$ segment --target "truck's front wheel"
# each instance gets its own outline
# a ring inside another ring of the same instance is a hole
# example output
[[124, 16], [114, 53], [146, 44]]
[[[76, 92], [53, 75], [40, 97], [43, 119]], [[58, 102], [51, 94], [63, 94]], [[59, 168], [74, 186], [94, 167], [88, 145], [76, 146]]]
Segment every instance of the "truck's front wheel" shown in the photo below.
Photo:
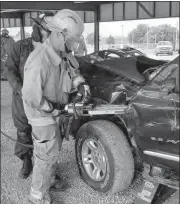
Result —
[[76, 157], [79, 169], [80, 174], [83, 180], [90, 186], [94, 189], [101, 192], [117, 193], [126, 189], [130, 186], [134, 175], [134, 162], [132, 152], [128, 141], [123, 133], [116, 125], [111, 122], [103, 120], [97, 120], [86, 123], [82, 126], [77, 133], [75, 149], [76, 147]]

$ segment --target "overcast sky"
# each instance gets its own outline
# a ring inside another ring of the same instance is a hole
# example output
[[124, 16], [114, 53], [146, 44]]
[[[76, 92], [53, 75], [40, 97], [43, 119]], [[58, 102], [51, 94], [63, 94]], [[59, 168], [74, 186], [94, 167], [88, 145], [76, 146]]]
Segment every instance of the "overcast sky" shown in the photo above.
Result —
[[[102, 37], [106, 37], [110, 35], [115, 36], [121, 36], [122, 34], [122, 25], [124, 25], [123, 28], [123, 35], [126, 36], [127, 36], [129, 32], [136, 28], [138, 24], [147, 24], [150, 26], [157, 26], [163, 24], [169, 24], [172, 26], [178, 27], [178, 30], [179, 28], [179, 18], [163, 18], [161, 19], [154, 19], [142, 20], [124, 21], [110, 22], [106, 22], [100, 23], [100, 36]], [[85, 28], [84, 35], [85, 37], [90, 33], [94, 32], [94, 24], [92, 23], [87, 23], [86, 25], [85, 23]], [[16, 33], [21, 29], [17, 28], [8, 28], [10, 32], [10, 35], [16, 35]], [[32, 32], [32, 28], [30, 27], [26, 28], [26, 30], [30, 33]], [[178, 22], [178, 26], [177, 25]]]
[[[117, 36], [121, 36], [122, 34], [122, 25], [124, 25], [123, 28], [123, 35], [126, 36], [127, 36], [129, 32], [136, 28], [138, 24], [147, 24], [150, 26], [157, 26], [163, 24], [169, 24], [172, 26], [177, 27], [177, 22], [178, 24], [178, 30], [179, 28], [179, 18], [163, 18], [161, 19], [154, 19], [142, 20], [124, 21], [110, 22], [106, 22], [100, 23], [100, 36], [105, 37], [109, 36], [110, 35]], [[94, 31], [94, 26], [91, 22], [91, 24], [86, 24], [85, 27], [85, 32], [84, 34], [86, 35], [91, 32]]]

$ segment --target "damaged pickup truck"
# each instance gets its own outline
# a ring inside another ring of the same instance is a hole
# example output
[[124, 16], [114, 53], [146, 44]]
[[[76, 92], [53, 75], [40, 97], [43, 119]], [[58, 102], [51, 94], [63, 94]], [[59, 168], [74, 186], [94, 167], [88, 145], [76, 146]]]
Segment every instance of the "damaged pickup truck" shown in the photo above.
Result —
[[[135, 174], [137, 156], [144, 169], [143, 173], [144, 177], [155, 182], [177, 189], [179, 186], [179, 94], [179, 55], [175, 60], [168, 62], [149, 60], [146, 64], [142, 59], [127, 58], [108, 60], [105, 61], [101, 60], [85, 65], [81, 64], [81, 70], [92, 88], [93, 103], [97, 103], [97, 108], [95, 107], [90, 111], [86, 110], [86, 117], [80, 117], [79, 122], [75, 129], [74, 133], [76, 141], [76, 157], [81, 177], [90, 186], [97, 191], [111, 193], [115, 193], [126, 190], [131, 184]], [[118, 60], [116, 66], [114, 64], [114, 60]]]

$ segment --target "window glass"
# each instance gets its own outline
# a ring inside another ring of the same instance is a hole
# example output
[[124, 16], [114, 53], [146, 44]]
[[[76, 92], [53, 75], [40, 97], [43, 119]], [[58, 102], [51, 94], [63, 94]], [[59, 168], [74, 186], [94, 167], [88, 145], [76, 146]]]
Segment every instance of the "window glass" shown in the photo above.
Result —
[[158, 45], [171, 45], [173, 44], [169, 41], [160, 41], [159, 40]]

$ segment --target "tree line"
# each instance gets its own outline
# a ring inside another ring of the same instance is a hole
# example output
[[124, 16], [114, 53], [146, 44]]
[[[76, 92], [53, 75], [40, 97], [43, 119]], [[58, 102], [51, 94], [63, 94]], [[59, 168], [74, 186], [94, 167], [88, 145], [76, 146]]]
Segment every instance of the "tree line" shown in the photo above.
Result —
[[[140, 24], [128, 34], [128, 38], [130, 43], [147, 43], [147, 41], [150, 43], [156, 43], [159, 41], [170, 41], [173, 43], [175, 42], [176, 38], [176, 28], [171, 26], [171, 25], [164, 24], [162, 25], [149, 27], [148, 25], [144, 24]], [[179, 39], [179, 30], [177, 34], [178, 36]]]
[[[86, 40], [87, 44], [89, 44], [93, 45], [94, 43], [94, 33], [89, 33], [91, 34], [87, 35]], [[110, 45], [115, 44], [115, 40], [113, 36], [112, 35], [108, 35], [110, 36], [106, 38], [105, 42]], [[101, 37], [100, 40], [101, 42]]]
[[[173, 43], [175, 43], [176, 39], [176, 28], [171, 26], [172, 25], [165, 24], [157, 26], [151, 26], [151, 27], [146, 24], [140, 24], [128, 34], [128, 39], [129, 43], [133, 44], [134, 43], [147, 43], [147, 41], [150, 43], [158, 43], [158, 41], [170, 41]], [[94, 33], [91, 33], [87, 36], [86, 41], [87, 43], [93, 45], [94, 43]], [[108, 35], [110, 36], [106, 38], [105, 42], [110, 45], [111, 44], [115, 44], [115, 39], [112, 35]], [[179, 30], [177, 33], [179, 40]]]

